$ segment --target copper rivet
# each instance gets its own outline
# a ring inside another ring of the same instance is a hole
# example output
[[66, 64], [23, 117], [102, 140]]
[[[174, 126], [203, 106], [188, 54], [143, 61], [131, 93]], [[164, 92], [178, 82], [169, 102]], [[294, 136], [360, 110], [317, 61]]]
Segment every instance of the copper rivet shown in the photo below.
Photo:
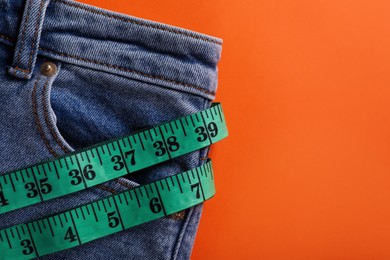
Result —
[[57, 71], [57, 67], [54, 63], [50, 62], [46, 62], [42, 64], [40, 70], [43, 75], [49, 77], [54, 75]]

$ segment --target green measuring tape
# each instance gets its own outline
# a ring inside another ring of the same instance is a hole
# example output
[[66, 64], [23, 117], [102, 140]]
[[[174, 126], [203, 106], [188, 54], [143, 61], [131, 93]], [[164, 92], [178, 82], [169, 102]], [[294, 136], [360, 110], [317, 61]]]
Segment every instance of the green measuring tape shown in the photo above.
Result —
[[[130, 135], [92, 146], [55, 159], [5, 174], [0, 177], [0, 214], [81, 190], [185, 154], [208, 146], [226, 137], [228, 133], [220, 103], [213, 103], [209, 109]], [[73, 247], [124, 229], [167, 215], [177, 212], [202, 202], [212, 196], [215, 192], [210, 161], [200, 167], [138, 188], [44, 219], [0, 230], [0, 259], [27, 259]], [[125, 213], [126, 219], [120, 218]], [[142, 189], [147, 196], [142, 195]]]
[[145, 185], [129, 190], [107, 198], [84, 205], [65, 212], [32, 222], [11, 227], [0, 231], [0, 259], [29, 259], [77, 246], [91, 241], [158, 218], [177, 212], [200, 203], [212, 197], [215, 192], [211, 160], [200, 167]]
[[0, 177], [0, 214], [82, 190], [148, 167], [205, 147], [222, 139], [227, 136], [227, 130], [220, 103], [213, 103], [209, 109], [154, 127], [138, 133], [89, 147], [66, 155], [59, 158], [5, 174]]

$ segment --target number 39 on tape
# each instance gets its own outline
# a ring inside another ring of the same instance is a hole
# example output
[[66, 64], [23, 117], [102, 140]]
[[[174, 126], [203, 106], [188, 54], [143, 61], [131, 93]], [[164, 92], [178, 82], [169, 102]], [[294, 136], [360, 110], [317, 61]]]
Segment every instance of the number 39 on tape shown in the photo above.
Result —
[[79, 191], [128, 174], [208, 146], [226, 137], [228, 133], [221, 105], [220, 103], [213, 103], [210, 108], [140, 132], [89, 147], [46, 162], [41, 163], [5, 174], [0, 177], [0, 214]]

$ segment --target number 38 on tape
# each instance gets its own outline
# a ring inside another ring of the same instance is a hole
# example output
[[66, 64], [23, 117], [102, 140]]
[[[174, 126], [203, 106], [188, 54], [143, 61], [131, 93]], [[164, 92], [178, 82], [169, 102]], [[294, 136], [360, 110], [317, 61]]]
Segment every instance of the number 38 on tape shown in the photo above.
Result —
[[209, 109], [180, 118], [173, 121], [150, 128], [128, 136], [122, 137], [92, 146], [66, 155], [58, 158], [4, 174], [0, 178], [0, 214], [41, 202], [82, 190], [131, 173], [208, 146], [226, 137], [228, 133], [221, 105], [220, 103], [213, 103]]

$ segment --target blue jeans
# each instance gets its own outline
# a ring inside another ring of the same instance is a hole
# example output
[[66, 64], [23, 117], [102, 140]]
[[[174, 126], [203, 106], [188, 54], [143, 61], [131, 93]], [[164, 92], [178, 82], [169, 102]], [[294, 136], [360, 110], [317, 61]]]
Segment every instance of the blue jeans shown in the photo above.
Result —
[[[217, 66], [221, 52], [221, 39], [176, 27], [112, 12], [67, 0], [0, 0], [0, 174], [60, 156], [69, 152], [162, 123], [209, 107], [217, 89]], [[42, 257], [48, 259], [189, 259], [203, 206], [201, 204], [189, 209], [86, 244], [81, 246]], [[210, 147], [200, 150], [83, 191], [0, 215], [0, 229], [43, 217], [109, 196], [115, 193], [202, 165]], [[56, 72], [49, 76], [41, 70], [49, 62], [55, 63]]]

